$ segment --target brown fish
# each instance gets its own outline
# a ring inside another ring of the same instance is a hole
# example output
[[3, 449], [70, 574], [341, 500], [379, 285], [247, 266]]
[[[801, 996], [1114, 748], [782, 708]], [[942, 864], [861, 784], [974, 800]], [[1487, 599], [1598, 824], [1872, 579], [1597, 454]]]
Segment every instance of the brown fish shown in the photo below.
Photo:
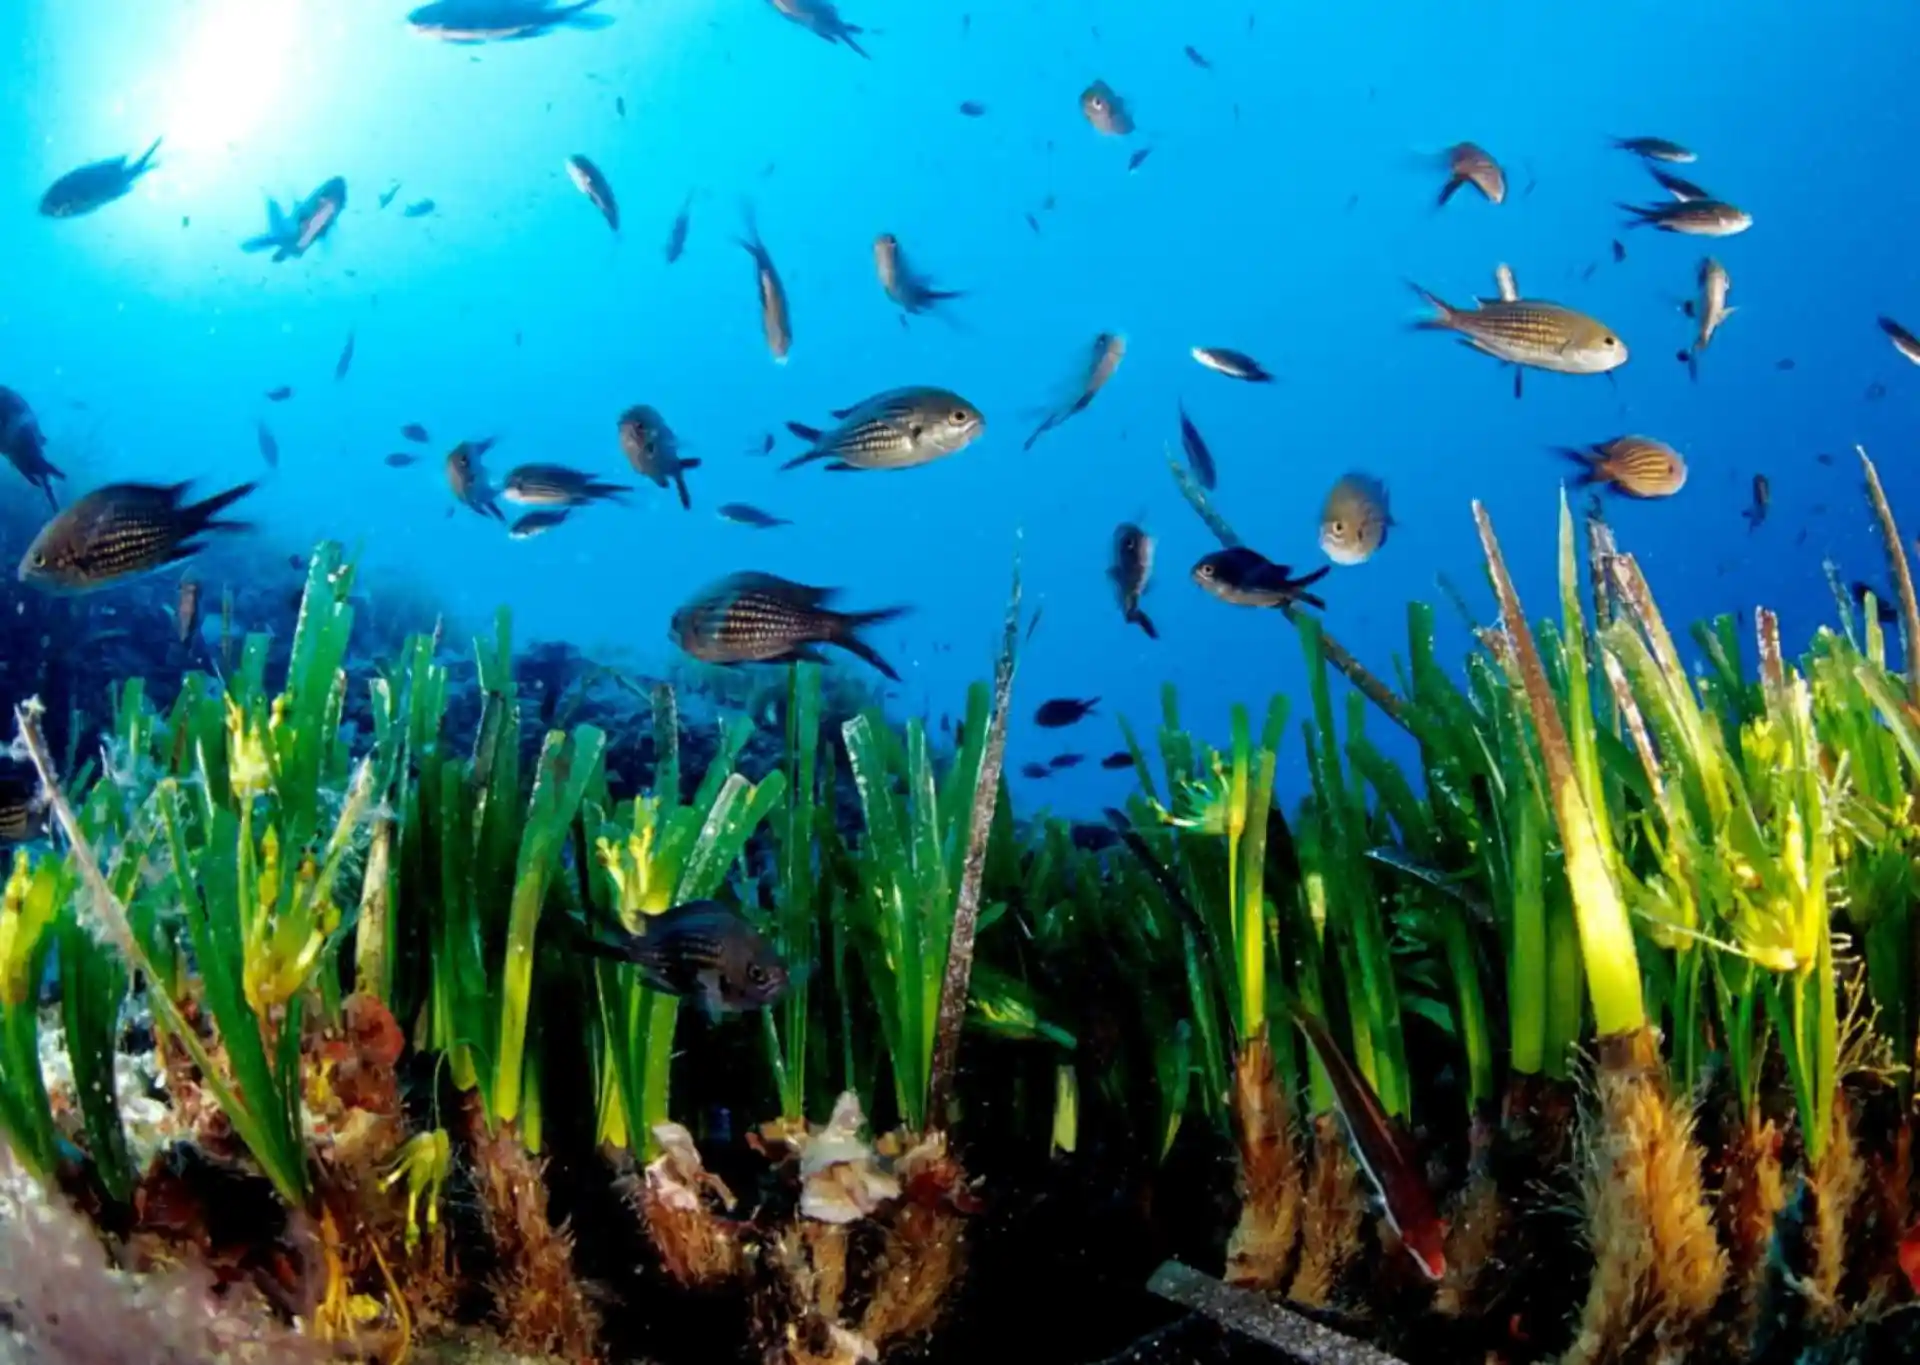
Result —
[[258, 487], [249, 481], [197, 503], [183, 503], [190, 482], [167, 485], [124, 483], [106, 485], [80, 498], [46, 524], [27, 549], [17, 570], [20, 580], [42, 590], [63, 595], [88, 592], [183, 561], [205, 548], [198, 538], [211, 531], [250, 531], [249, 524], [219, 520], [219, 514]]
[[1711, 256], [1703, 259], [1698, 271], [1699, 296], [1697, 301], [1688, 301], [1684, 311], [1699, 322], [1698, 331], [1693, 347], [1681, 353], [1681, 359], [1688, 365], [1691, 376], [1697, 380], [1697, 362], [1699, 354], [1705, 350], [1719, 327], [1736, 309], [1726, 303], [1730, 290], [1730, 276], [1725, 268]]
[[760, 237], [751, 207], [746, 210], [746, 237], [736, 240], [753, 257], [756, 267], [756, 281], [763, 331], [768, 349], [776, 364], [785, 364], [791, 350], [792, 330], [788, 303], [783, 284], [771, 256]]
[[669, 636], [689, 655], [704, 662], [726, 665], [757, 662], [825, 661], [818, 647], [831, 644], [856, 655], [892, 680], [899, 681], [899, 674], [858, 634], [862, 628], [898, 618], [910, 609], [901, 606], [854, 613], [832, 610], [826, 605], [839, 590], [808, 586], [767, 573], [750, 571], [733, 574], [704, 588], [673, 614]]
[[456, 501], [481, 515], [505, 521], [480, 466], [481, 459], [494, 442], [492, 437], [473, 442], [460, 442], [445, 458], [445, 471], [448, 483]]
[[38, 782], [27, 770], [0, 771], [0, 845], [21, 844], [38, 838], [46, 827], [47, 802], [40, 793]]
[[1461, 186], [1472, 183], [1490, 203], [1501, 204], [1506, 196], [1506, 178], [1503, 170], [1491, 155], [1474, 143], [1461, 142], [1448, 149], [1446, 155], [1449, 177], [1438, 195], [1438, 204], [1444, 206]]
[[929, 278], [916, 272], [908, 262], [894, 234], [882, 233], [875, 240], [873, 249], [877, 275], [886, 295], [908, 315], [925, 313], [940, 303], [964, 297], [964, 292], [934, 288]]
[[1679, 492], [1687, 482], [1688, 470], [1682, 457], [1672, 447], [1656, 439], [1638, 435], [1623, 435], [1582, 450], [1561, 447], [1561, 453], [1582, 466], [1582, 474], [1574, 481], [1577, 488], [1601, 483], [1631, 497], [1646, 499], [1667, 498]]
[[1769, 509], [1771, 496], [1770, 483], [1766, 475], [1757, 473], [1753, 477], [1751, 490], [1752, 498], [1750, 507], [1743, 513], [1743, 517], [1749, 522], [1750, 532], [1758, 529], [1765, 520]]
[[1041, 436], [1087, 407], [1116, 371], [1124, 356], [1126, 345], [1124, 337], [1117, 333], [1101, 333], [1094, 338], [1087, 366], [1075, 398], [1050, 412], [1024, 443], [1023, 449], [1030, 450]]
[[1342, 476], [1330, 491], [1323, 505], [1318, 532], [1318, 542], [1323, 551], [1336, 565], [1353, 566], [1365, 563], [1382, 547], [1393, 524], [1386, 485], [1370, 475], [1355, 471]]
[[684, 475], [686, 471], [700, 466], [700, 459], [685, 459], [680, 456], [677, 437], [658, 411], [649, 405], [632, 405], [622, 413], [618, 423], [618, 433], [622, 450], [635, 472], [662, 488], [674, 484], [684, 508], [691, 509], [690, 495]]
[[183, 646], [197, 637], [200, 628], [202, 591], [200, 583], [190, 576], [184, 576], [179, 585], [175, 621], [177, 639]]
[[581, 951], [636, 966], [649, 985], [665, 993], [697, 999], [710, 1018], [759, 1008], [777, 1001], [788, 985], [789, 973], [772, 944], [754, 929], [739, 911], [709, 899], [681, 904], [659, 913], [639, 915], [635, 931], [596, 930], [575, 932], [574, 945]]
[[[1458, 332], [1471, 347], [1517, 367], [1529, 367], [1567, 374], [1596, 374], [1613, 370], [1628, 360], [1628, 348], [1605, 324], [1590, 316], [1550, 301], [1525, 299], [1482, 301], [1475, 309], [1457, 309], [1415, 283], [1409, 286], [1439, 314], [1415, 323], [1416, 329]], [[1516, 373], [1516, 395], [1520, 390]]]
[[583, 471], [552, 463], [533, 463], [518, 466], [508, 473], [502, 487], [502, 495], [507, 501], [523, 506], [553, 508], [572, 508], [603, 500], [621, 502], [624, 494], [633, 492], [632, 487], [599, 481]]
[[1661, 230], [1678, 234], [1714, 237], [1731, 236], [1745, 231], [1753, 224], [1751, 214], [1723, 201], [1701, 199], [1677, 201], [1648, 206], [1621, 204], [1616, 206], [1634, 217], [1623, 225], [1629, 228], [1649, 225]]
[[1120, 524], [1114, 531], [1111, 562], [1107, 575], [1114, 586], [1124, 621], [1138, 626], [1151, 639], [1159, 639], [1155, 625], [1140, 607], [1140, 602], [1150, 580], [1154, 562], [1155, 544], [1153, 538], [1137, 525], [1129, 522]]
[[1104, 135], [1123, 136], [1131, 134], [1136, 127], [1128, 105], [1104, 80], [1095, 79], [1080, 95], [1079, 102], [1081, 112], [1091, 126]]
[[1646, 159], [1678, 164], [1690, 164], [1697, 160], [1696, 154], [1688, 148], [1674, 142], [1656, 137], [1613, 138], [1613, 146], [1617, 149], [1628, 151]]

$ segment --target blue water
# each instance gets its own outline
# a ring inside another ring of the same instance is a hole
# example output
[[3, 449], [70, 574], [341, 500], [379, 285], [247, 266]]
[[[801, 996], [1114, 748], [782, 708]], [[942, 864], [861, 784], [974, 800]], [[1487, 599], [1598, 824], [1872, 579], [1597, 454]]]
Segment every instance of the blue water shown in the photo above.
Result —
[[[254, 421], [272, 423], [282, 464], [250, 506], [268, 543], [301, 549], [323, 535], [363, 545], [368, 591], [411, 581], [473, 616], [510, 604], [520, 631], [660, 665], [672, 608], [700, 584], [742, 567], [845, 588], [847, 606], [914, 605], [874, 639], [904, 675], [893, 709], [939, 716], [991, 665], [1016, 546], [1042, 623], [1024, 662], [1010, 764], [1115, 748], [1114, 712], [1151, 727], [1170, 679], [1192, 724], [1221, 736], [1229, 705], [1287, 691], [1306, 712], [1299, 644], [1282, 622], [1205, 598], [1186, 572], [1213, 544], [1166, 473], [1183, 399], [1219, 459], [1218, 505], [1248, 541], [1282, 562], [1316, 567], [1320, 500], [1349, 468], [1385, 479], [1398, 525], [1374, 561], [1329, 577], [1327, 628], [1390, 679], [1409, 598], [1440, 600], [1448, 658], [1467, 640], [1433, 585], [1443, 571], [1490, 617], [1468, 501], [1486, 501], [1534, 613], [1550, 606], [1557, 490], [1568, 468], [1549, 451], [1636, 430], [1671, 441], [1692, 467], [1680, 497], [1611, 511], [1675, 622], [1769, 602], [1796, 645], [1834, 612], [1819, 563], [1886, 581], [1851, 444], [1873, 451], [1909, 533], [1920, 525], [1910, 437], [1920, 379], [1873, 325], [1882, 311], [1920, 326], [1909, 230], [1920, 209], [1910, 71], [1920, 13], [1879, 3], [1831, 17], [1777, 0], [1721, 7], [1328, 5], [846, 2], [872, 61], [813, 37], [758, 0], [602, 0], [607, 28], [469, 48], [412, 35], [402, 0], [12, 0], [0, 167], [0, 379], [33, 401], [76, 490], [113, 478], [260, 477]], [[528, 543], [450, 504], [439, 460], [456, 439], [498, 435], [489, 471], [547, 459], [623, 477], [614, 419], [638, 401], [659, 407], [695, 458], [693, 512], [646, 484], [633, 511], [601, 506]], [[836, 474], [751, 455], [765, 433], [906, 382], [957, 388], [988, 414], [986, 438], [957, 457], [908, 472]], [[1616, 380], [1530, 373], [1522, 402], [1497, 364], [1406, 324], [1419, 313], [1408, 278], [1457, 303], [1488, 294], [1503, 260], [1523, 290], [1597, 313], [1632, 349]], [[1752, 231], [1718, 243], [1622, 229], [1614, 203], [1664, 197], [1610, 134], [1665, 135], [1701, 153], [1683, 173], [1754, 214]], [[45, 184], [77, 163], [142, 148], [158, 135], [161, 165], [127, 199], [73, 222], [33, 212]], [[293, 199], [340, 174], [349, 206], [328, 242], [282, 265], [237, 249], [264, 226], [263, 193]], [[1160, 539], [1155, 644], [1122, 621], [1103, 574], [1112, 528], [1138, 518]], [[902, 326], [874, 278], [871, 241], [894, 231], [918, 269], [970, 294], [955, 314]], [[734, 242], [749, 198], [793, 304], [792, 360], [776, 367], [761, 338], [750, 259]], [[1088, 410], [1022, 453], [1020, 443], [1103, 329], [1127, 336], [1125, 363]], [[1691, 382], [1674, 357], [1693, 327], [1677, 310], [1708, 250], [1730, 268], [1737, 307]], [[1434, 153], [1465, 137], [1501, 158], [1511, 191], [1498, 207], [1467, 190], [1436, 212]], [[1132, 778], [1088, 767], [1015, 786], [1023, 803], [1087, 810], [1123, 794]], [[1130, 102], [1140, 127], [1131, 139], [1100, 138], [1079, 115], [1077, 94], [1099, 76]], [[618, 191], [624, 226], [617, 240], [563, 172], [571, 153], [592, 156]], [[1243, 348], [1282, 376], [1275, 386], [1240, 385], [1195, 366], [1192, 345]], [[1060, 735], [1027, 724], [1033, 704], [1054, 695], [1101, 697], [1100, 718]], [[713, 509], [737, 499], [795, 520], [769, 533], [720, 522]], [[414, 469], [383, 466], [409, 420], [434, 433]], [[1754, 534], [1741, 519], [1754, 472], [1772, 480], [1774, 511]], [[695, 192], [686, 256], [663, 262], [671, 218]], [[343, 383], [332, 368], [350, 330], [357, 355]], [[0, 498], [39, 496], [0, 470]], [[408, 221], [401, 207], [429, 196], [438, 212]]]

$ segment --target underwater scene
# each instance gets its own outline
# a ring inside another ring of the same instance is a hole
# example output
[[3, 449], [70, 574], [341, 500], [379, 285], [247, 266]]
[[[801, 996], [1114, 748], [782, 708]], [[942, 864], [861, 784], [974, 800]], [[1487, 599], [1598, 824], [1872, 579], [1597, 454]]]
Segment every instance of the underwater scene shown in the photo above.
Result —
[[1155, 1365], [1867, 1365], [1920, 1358], [1920, 673], [1916, 673], [1920, 280], [1907, 245], [1920, 11], [1591, 7], [706, 0], [13, 0], [0, 181], [0, 1360], [76, 1365], [249, 1361]]

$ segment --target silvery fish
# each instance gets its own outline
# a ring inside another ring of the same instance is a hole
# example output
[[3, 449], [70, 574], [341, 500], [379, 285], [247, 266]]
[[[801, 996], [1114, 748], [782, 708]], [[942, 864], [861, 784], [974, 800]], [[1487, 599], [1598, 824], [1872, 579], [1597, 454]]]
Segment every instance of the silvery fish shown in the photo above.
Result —
[[268, 200], [269, 231], [242, 243], [242, 250], [251, 253], [269, 249], [275, 250], [271, 260], [276, 263], [300, 257], [330, 231], [345, 207], [347, 188], [343, 178], [337, 176], [328, 180], [308, 197], [295, 205], [291, 214], [282, 211], [276, 200]]
[[1697, 358], [1707, 347], [1718, 328], [1737, 309], [1726, 302], [1730, 291], [1730, 276], [1725, 267], [1710, 256], [1702, 260], [1698, 273], [1699, 298], [1686, 304], [1685, 312], [1698, 321], [1698, 332], [1692, 347], [1680, 353], [1680, 358], [1688, 365], [1691, 376], [1697, 380]]
[[1677, 164], [1688, 164], [1697, 160], [1696, 154], [1683, 146], [1665, 139], [1654, 137], [1615, 138], [1612, 145], [1617, 149], [1628, 151], [1647, 159]]
[[1228, 377], [1256, 383], [1269, 383], [1274, 377], [1254, 358], [1242, 352], [1224, 347], [1193, 347], [1191, 356], [1202, 366]]
[[509, 528], [509, 538], [516, 540], [524, 540], [532, 538], [557, 527], [568, 519], [570, 508], [538, 510], [521, 515]]
[[784, 364], [792, 347], [792, 331], [788, 304], [783, 284], [772, 259], [760, 237], [754, 216], [750, 208], [746, 211], [746, 238], [738, 239], [740, 244], [753, 257], [756, 267], [756, 284], [764, 336], [770, 353], [775, 362]]
[[622, 495], [633, 491], [631, 487], [603, 482], [582, 471], [552, 463], [531, 463], [518, 466], [508, 473], [502, 486], [502, 497], [516, 505], [551, 508], [572, 508], [586, 505], [599, 500], [622, 501]]
[[580, 0], [576, 3], [557, 5], [550, 0], [440, 0], [414, 8], [406, 19], [416, 33], [450, 43], [472, 43], [526, 39], [541, 36], [557, 28], [600, 29], [614, 22], [604, 15], [587, 13], [599, 0]]
[[1898, 322], [1886, 316], [1882, 316], [1877, 319], [1877, 324], [1889, 338], [1897, 351], [1912, 363], [1920, 364], [1920, 339]]
[[43, 194], [39, 207], [41, 215], [54, 218], [71, 218], [88, 214], [126, 195], [140, 177], [154, 168], [153, 158], [162, 141], [156, 139], [138, 159], [130, 163], [124, 155], [89, 163], [61, 175]]
[[1648, 206], [1616, 205], [1623, 211], [1635, 216], [1623, 226], [1630, 227], [1650, 225], [1664, 231], [1687, 235], [1722, 237], [1744, 232], [1753, 224], [1751, 214], [1723, 201], [1702, 199], [1679, 201]]
[[1113, 375], [1124, 357], [1126, 345], [1124, 337], [1116, 333], [1101, 333], [1094, 338], [1088, 363], [1076, 395], [1072, 400], [1048, 414], [1024, 443], [1023, 449], [1029, 450], [1046, 433], [1085, 409]]
[[874, 255], [877, 275], [886, 295], [908, 315], [928, 312], [938, 303], [964, 297], [963, 292], [935, 288], [929, 279], [913, 270], [893, 233], [881, 233], [874, 241]]
[[1133, 133], [1135, 125], [1128, 104], [1103, 80], [1095, 80], [1081, 92], [1079, 102], [1081, 111], [1089, 124], [1102, 134], [1112, 136], [1123, 136]]
[[842, 43], [864, 58], [869, 57], [855, 41], [853, 36], [864, 32], [860, 27], [846, 22], [838, 15], [835, 5], [829, 0], [769, 0], [775, 10], [793, 22], [831, 43]]
[[567, 174], [577, 188], [600, 212], [612, 230], [617, 233], [619, 229], [619, 210], [613, 190], [604, 173], [587, 156], [575, 154], [568, 157], [565, 163]]
[[1383, 545], [1394, 523], [1389, 508], [1388, 494], [1384, 484], [1365, 473], [1353, 472], [1340, 478], [1329, 493], [1322, 509], [1318, 538], [1320, 547], [1334, 563], [1345, 566], [1356, 566], [1369, 560]]
[[901, 469], [922, 465], [964, 449], [984, 432], [985, 418], [975, 406], [956, 393], [938, 387], [910, 386], [882, 393], [851, 407], [833, 412], [839, 423], [826, 431], [794, 422], [786, 423], [790, 432], [811, 443], [810, 449], [782, 465], [785, 470], [823, 459], [831, 471]]

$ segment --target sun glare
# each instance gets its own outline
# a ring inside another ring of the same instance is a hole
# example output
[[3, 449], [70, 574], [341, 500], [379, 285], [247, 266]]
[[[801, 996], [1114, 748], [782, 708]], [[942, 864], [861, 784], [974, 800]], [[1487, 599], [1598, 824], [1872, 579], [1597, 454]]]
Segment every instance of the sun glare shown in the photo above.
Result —
[[168, 150], [195, 153], [219, 151], [260, 131], [286, 96], [285, 85], [299, 31], [300, 0], [211, 0], [200, 5], [169, 68], [174, 74], [165, 129]]

